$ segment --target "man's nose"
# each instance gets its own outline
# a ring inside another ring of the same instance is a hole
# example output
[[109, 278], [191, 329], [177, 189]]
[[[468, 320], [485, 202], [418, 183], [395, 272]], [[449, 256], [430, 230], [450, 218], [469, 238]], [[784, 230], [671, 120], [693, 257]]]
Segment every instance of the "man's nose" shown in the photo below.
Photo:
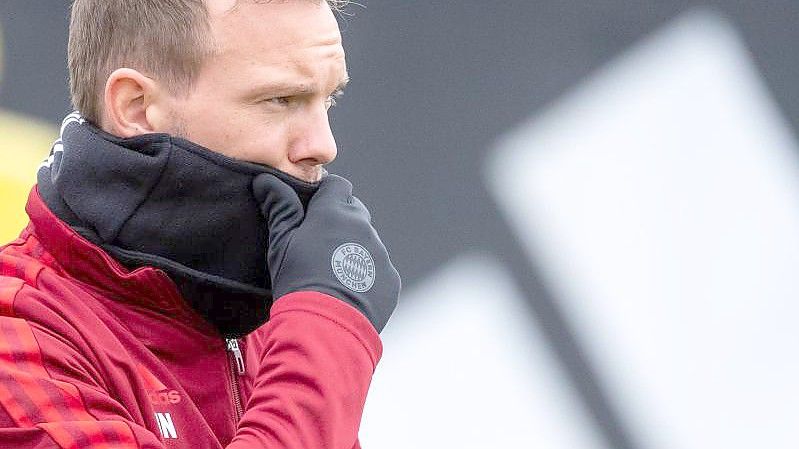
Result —
[[329, 121], [328, 113], [326, 108], [317, 108], [309, 112], [300, 121], [299, 125], [295, 129], [295, 134], [288, 156], [291, 163], [313, 166], [331, 163], [337, 155], [337, 147]]

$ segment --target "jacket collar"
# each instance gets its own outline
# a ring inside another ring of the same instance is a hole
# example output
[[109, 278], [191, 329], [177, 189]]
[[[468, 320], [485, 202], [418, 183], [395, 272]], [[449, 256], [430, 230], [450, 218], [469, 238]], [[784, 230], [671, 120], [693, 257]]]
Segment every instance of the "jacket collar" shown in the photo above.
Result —
[[26, 211], [31, 221], [29, 230], [37, 239], [48, 253], [53, 256], [61, 268], [68, 276], [105, 296], [127, 303], [168, 315], [206, 334], [218, 334], [215, 328], [188, 306], [175, 284], [165, 272], [154, 267], [145, 266], [131, 270], [122, 265], [101, 248], [87, 240], [55, 215], [44, 202], [39, 193], [38, 187], [34, 187], [30, 193], [26, 207]]
[[272, 300], [266, 259], [267, 235], [266, 222], [252, 193], [252, 179], [263, 172], [272, 173], [289, 183], [306, 202], [318, 185], [304, 182], [269, 167], [231, 159], [186, 140], [166, 134], [150, 134], [124, 139], [106, 133], [85, 120], [77, 113], [72, 113], [63, 121], [60, 138], [38, 173], [38, 192], [47, 208], [74, 231], [126, 268], [155, 267], [167, 273], [191, 307], [226, 336], [240, 336], [250, 332], [266, 321]]

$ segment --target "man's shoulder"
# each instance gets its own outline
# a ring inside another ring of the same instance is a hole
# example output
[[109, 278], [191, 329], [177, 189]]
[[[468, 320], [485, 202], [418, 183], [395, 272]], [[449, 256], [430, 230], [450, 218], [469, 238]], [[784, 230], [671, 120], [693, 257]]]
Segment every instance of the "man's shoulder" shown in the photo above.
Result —
[[18, 297], [37, 289], [39, 273], [45, 268], [44, 263], [35, 256], [36, 241], [26, 229], [20, 237], [0, 249], [0, 316], [17, 316], [14, 312], [14, 303]]
[[[56, 378], [69, 379], [73, 374], [82, 379], [98, 379], [97, 368], [106, 364], [98, 358], [98, 354], [124, 354], [124, 348], [116, 335], [108, 330], [110, 313], [105, 309], [99, 297], [84, 285], [69, 277], [39, 245], [34, 235], [24, 233], [21, 238], [0, 249], [0, 340], [5, 336], [12, 341], [27, 337], [31, 346], [30, 354], [55, 373], [64, 372]], [[0, 356], [14, 354], [14, 348], [5, 348], [0, 343]]]
[[[35, 290], [39, 290], [39, 277], [43, 271], [48, 270], [55, 273], [58, 278], [59, 267], [54, 258], [50, 256], [32, 232], [30, 227], [23, 231], [19, 237], [13, 241], [0, 247], [0, 297], [6, 299], [11, 295], [17, 295], [24, 285]], [[19, 286], [16, 289], [10, 286]], [[63, 282], [67, 282], [66, 277]]]
[[93, 321], [91, 303], [96, 301], [96, 297], [88, 292], [86, 288], [65, 274], [53, 257], [44, 249], [33, 234], [26, 229], [18, 239], [0, 248], [0, 317], [17, 318], [49, 328], [70, 327], [79, 327]]

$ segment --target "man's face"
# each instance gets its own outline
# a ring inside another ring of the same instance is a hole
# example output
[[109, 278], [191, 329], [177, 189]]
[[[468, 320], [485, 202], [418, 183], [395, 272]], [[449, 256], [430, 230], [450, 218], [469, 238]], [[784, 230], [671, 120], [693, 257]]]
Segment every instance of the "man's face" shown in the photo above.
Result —
[[325, 1], [290, 0], [259, 3], [241, 1], [233, 10], [234, 0], [208, 0], [208, 7], [217, 51], [207, 59], [189, 95], [175, 98], [172, 103], [173, 131], [192, 141], [233, 158], [268, 165], [307, 181], [317, 181], [321, 175], [321, 166], [332, 161], [338, 153], [327, 115], [332, 97], [344, 87], [348, 78], [341, 36], [335, 16]]

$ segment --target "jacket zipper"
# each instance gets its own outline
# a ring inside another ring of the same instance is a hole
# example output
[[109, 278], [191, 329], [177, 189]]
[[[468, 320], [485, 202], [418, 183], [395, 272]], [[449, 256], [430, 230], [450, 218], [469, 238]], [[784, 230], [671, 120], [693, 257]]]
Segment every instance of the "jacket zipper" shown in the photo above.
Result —
[[230, 377], [234, 408], [236, 415], [236, 423], [237, 425], [243, 414], [243, 409], [239, 385], [239, 376], [245, 374], [245, 368], [243, 356], [237, 339], [226, 339], [227, 347], [231, 370], [231, 375]]

